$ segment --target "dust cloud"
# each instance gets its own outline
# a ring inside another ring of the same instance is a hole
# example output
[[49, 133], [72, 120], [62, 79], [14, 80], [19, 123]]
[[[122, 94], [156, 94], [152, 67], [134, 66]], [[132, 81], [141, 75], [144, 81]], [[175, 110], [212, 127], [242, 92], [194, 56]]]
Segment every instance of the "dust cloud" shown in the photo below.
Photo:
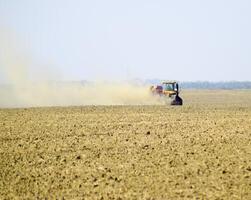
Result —
[[[27, 52], [16, 38], [11, 34], [13, 33], [1, 29], [0, 36], [0, 69], [1, 77], [5, 80], [6, 84], [0, 84], [0, 107], [30, 107], [53, 106], [68, 106], [91, 105], [142, 105], [163, 104], [158, 98], [151, 95], [149, 90], [149, 86], [122, 81], [110, 82], [101, 81], [89, 82], [78, 82], [48, 81], [47, 77], [52, 77], [50, 70], [43, 74], [42, 78], [40, 74], [34, 74], [31, 69], [36, 68], [34, 65], [38, 66], [25, 52]], [[44, 68], [39, 63], [39, 68]], [[53, 72], [54, 77], [55, 72]]]
[[80, 82], [73, 83], [69, 83], [34, 83], [28, 86], [7, 86], [1, 89], [0, 93], [3, 98], [0, 99], [0, 107], [29, 107], [52, 106], [67, 106], [90, 105], [145, 105], [162, 104], [161, 100], [151, 95], [148, 87], [144, 86], [137, 86], [132, 84], [126, 83], [97, 83], [99, 82], [84, 84], [84, 85]]

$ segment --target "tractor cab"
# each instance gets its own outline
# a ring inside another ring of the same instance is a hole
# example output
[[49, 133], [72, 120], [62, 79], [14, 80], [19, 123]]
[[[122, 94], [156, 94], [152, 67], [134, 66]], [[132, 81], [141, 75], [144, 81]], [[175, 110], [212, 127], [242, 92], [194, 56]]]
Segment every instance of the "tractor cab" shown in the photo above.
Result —
[[178, 95], [179, 93], [179, 86], [177, 82], [173, 81], [164, 81], [166, 82], [162, 82], [163, 92], [165, 95], [169, 95], [170, 97], [174, 95]]

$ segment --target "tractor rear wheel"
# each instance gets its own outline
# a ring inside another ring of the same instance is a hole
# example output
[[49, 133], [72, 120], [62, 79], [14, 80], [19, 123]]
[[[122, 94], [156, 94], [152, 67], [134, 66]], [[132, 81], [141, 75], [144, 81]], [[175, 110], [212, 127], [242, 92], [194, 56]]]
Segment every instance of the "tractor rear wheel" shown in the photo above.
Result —
[[174, 100], [171, 101], [171, 105], [183, 105], [183, 101], [182, 98], [177, 95], [176, 95]]

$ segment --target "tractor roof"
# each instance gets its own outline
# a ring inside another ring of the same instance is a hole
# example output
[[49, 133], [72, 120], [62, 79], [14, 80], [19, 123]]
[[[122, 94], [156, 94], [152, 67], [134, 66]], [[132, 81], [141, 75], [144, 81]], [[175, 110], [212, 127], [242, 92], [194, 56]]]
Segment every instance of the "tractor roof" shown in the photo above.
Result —
[[174, 84], [178, 82], [175, 81], [163, 81], [162, 84]]

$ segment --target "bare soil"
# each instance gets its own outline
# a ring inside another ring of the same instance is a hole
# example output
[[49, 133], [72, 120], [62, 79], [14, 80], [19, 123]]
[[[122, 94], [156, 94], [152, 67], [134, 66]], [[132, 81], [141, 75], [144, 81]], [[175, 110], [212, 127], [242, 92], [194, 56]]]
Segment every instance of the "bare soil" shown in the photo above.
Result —
[[0, 109], [0, 199], [161, 199], [251, 199], [251, 91], [198, 91], [183, 91], [181, 95], [184, 99], [184, 107], [159, 106], [94, 106], [72, 107], [58, 107], [15, 109]]

